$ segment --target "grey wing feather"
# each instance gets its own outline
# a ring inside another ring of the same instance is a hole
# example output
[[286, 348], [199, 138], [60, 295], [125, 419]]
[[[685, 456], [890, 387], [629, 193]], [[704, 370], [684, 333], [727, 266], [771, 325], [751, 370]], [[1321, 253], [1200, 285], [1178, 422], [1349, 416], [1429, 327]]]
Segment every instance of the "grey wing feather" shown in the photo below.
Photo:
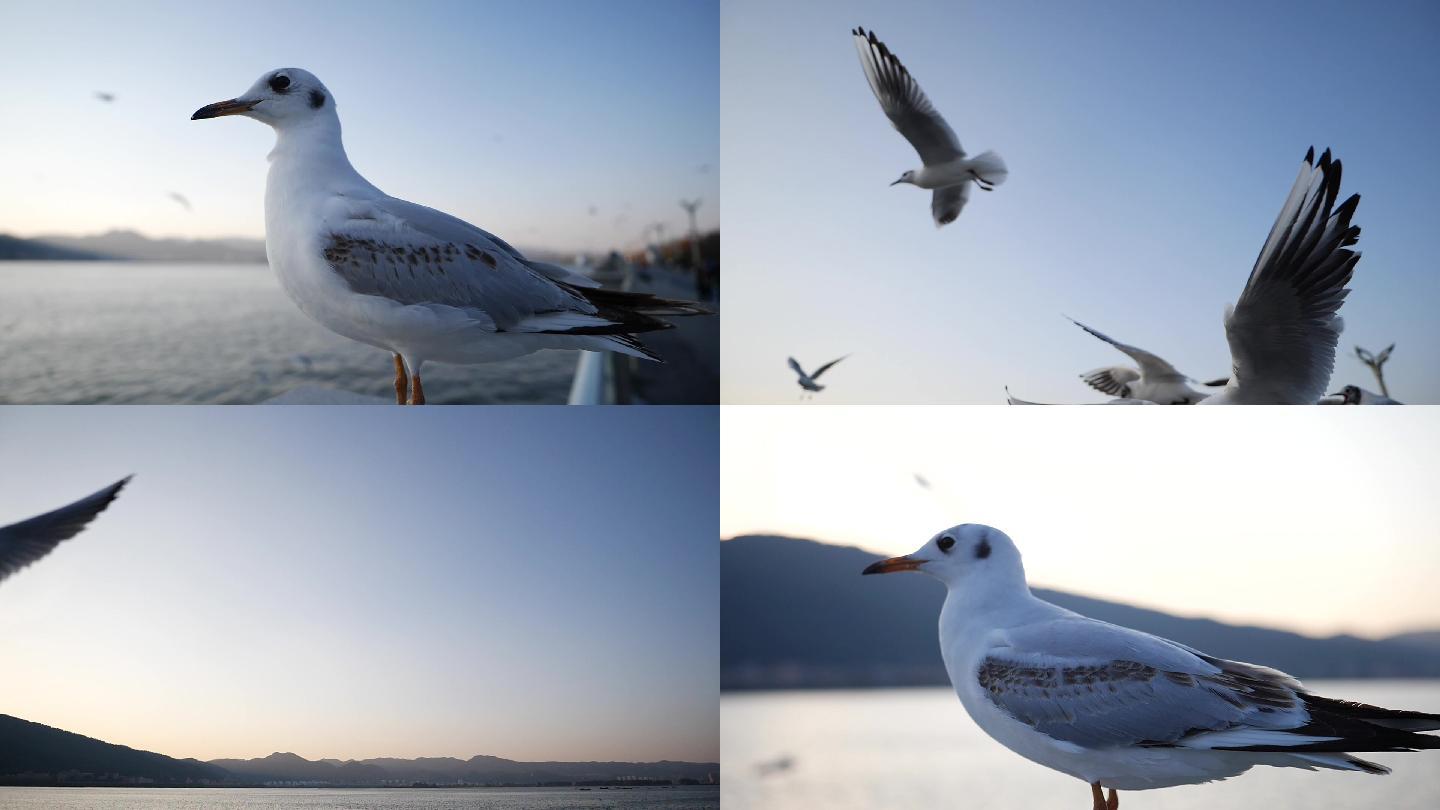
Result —
[[803, 377], [807, 376], [800, 364], [792, 357], [787, 358], [789, 367], [797, 374]]
[[824, 372], [850, 355], [846, 355], [831, 361], [821, 366], [812, 374], [810, 376], [812, 380], [818, 379]]
[[1073, 323], [1091, 335], [1107, 343], [1136, 361], [1140, 368], [1141, 378], [1148, 382], [1182, 382], [1188, 379], [1166, 361], [1153, 354], [1141, 349], [1124, 344], [1082, 323], [1070, 318]]
[[1126, 367], [1107, 367], [1093, 370], [1082, 375], [1082, 379], [1093, 388], [1103, 393], [1117, 397], [1128, 397], [1128, 383], [1139, 380], [1141, 375], [1138, 370]]
[[910, 142], [927, 166], [944, 163], [966, 155], [952, 129], [936, 110], [904, 66], [873, 33], [857, 27], [852, 33], [865, 76], [882, 108], [896, 130]]
[[392, 198], [367, 203], [331, 229], [321, 249], [328, 266], [357, 294], [382, 296], [403, 304], [453, 307], [464, 311], [479, 325], [493, 331], [547, 331], [550, 326], [598, 326], [609, 322], [596, 316], [596, 308], [573, 288], [532, 267], [515, 249], [481, 230], [438, 211]]
[[1347, 248], [1357, 242], [1361, 228], [1349, 224], [1360, 199], [1355, 194], [1336, 207], [1342, 173], [1340, 160], [1332, 160], [1328, 149], [1315, 164], [1312, 147], [1292, 189], [1265, 242], [1237, 303], [1226, 315], [1225, 326], [1232, 357], [1232, 378], [1229, 388], [1251, 402], [1309, 404], [1323, 395], [1333, 370], [1336, 348], [1343, 325], [1338, 315], [1360, 254]]
[[[1282, 673], [1252, 665], [1211, 658], [1181, 645], [1106, 623], [1077, 618], [1078, 631], [1063, 627], [1048, 628], [1046, 638], [1018, 639], [1013, 632], [1006, 635], [1012, 645], [992, 649], [973, 673], [991, 701], [1007, 714], [1053, 738], [1085, 747], [1176, 745], [1198, 735], [1241, 729], [1282, 732], [1302, 724], [1307, 716], [1297, 694], [1301, 685]], [[1078, 636], [1084, 639], [1066, 651], [1067, 641], [1075, 642]]]
[[59, 543], [76, 535], [113, 501], [131, 477], [127, 477], [87, 497], [55, 510], [24, 521], [0, 528], [0, 581], [50, 553]]
[[955, 221], [967, 203], [970, 195], [971, 182], [966, 181], [956, 185], [942, 187], [934, 190], [932, 196], [932, 215], [937, 227], [945, 225]]

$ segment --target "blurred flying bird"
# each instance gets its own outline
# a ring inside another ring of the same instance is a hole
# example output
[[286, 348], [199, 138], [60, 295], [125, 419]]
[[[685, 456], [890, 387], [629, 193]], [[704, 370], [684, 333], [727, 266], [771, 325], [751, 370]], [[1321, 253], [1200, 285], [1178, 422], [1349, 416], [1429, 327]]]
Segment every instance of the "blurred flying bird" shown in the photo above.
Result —
[[77, 535], [116, 498], [119, 492], [131, 479], [127, 477], [87, 497], [55, 510], [18, 523], [0, 527], [0, 582], [26, 566], [49, 554], [61, 542]]
[[1375, 356], [1357, 345], [1355, 349], [1357, 355], [1372, 371], [1375, 376], [1383, 394], [1388, 398], [1388, 389], [1383, 376], [1383, 366], [1389, 359], [1396, 344], [1392, 344]]
[[183, 195], [177, 192], [172, 191], [168, 193], [169, 198], [184, 207], [188, 211], [193, 211], [193, 208], [189, 200]]
[[802, 389], [813, 394], [824, 390], [825, 386], [818, 384], [817, 379], [830, 368], [850, 355], [846, 355], [831, 361], [821, 366], [813, 374], [807, 374], [796, 359], [792, 357], [787, 358], [789, 367], [795, 372], [798, 378], [797, 383]]
[[114, 101], [116, 97], [113, 93], [98, 91], [93, 94], [97, 99], [108, 103]]
[[894, 127], [918, 152], [923, 164], [920, 170], [905, 171], [892, 185], [906, 183], [933, 190], [932, 214], [937, 227], [954, 222], [967, 202], [972, 182], [986, 192], [1005, 181], [1009, 171], [999, 155], [990, 150], [968, 159], [952, 129], [934, 107], [897, 57], [872, 33], [856, 27], [852, 33], [865, 75], [877, 100]]

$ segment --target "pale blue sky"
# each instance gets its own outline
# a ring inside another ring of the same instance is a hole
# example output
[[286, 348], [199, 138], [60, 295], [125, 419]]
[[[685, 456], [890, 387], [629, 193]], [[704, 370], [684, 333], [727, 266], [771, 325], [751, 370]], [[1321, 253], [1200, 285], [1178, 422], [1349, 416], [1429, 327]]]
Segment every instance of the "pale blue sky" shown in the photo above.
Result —
[[[1201, 380], [1228, 374], [1229, 356], [1220, 319], [1238, 295], [1309, 146], [1331, 147], [1344, 163], [1343, 193], [1360, 192], [1361, 259], [1343, 315], [1347, 325], [1331, 385], [1376, 386], [1352, 350], [1356, 343], [1375, 351], [1399, 342], [1387, 371], [1393, 395], [1412, 402], [1440, 402], [1434, 355], [1440, 346], [1440, 273], [1432, 243], [1440, 172], [1433, 137], [1440, 128], [1440, 6], [1423, 2], [1345, 3], [961, 2], [769, 2], [726, 0], [722, 8], [722, 134], [727, 208], [724, 402], [794, 402], [798, 393], [784, 359], [792, 353], [809, 367], [849, 352], [855, 355], [828, 373], [821, 403], [1003, 402], [1005, 384], [1023, 399], [1100, 402], [1077, 375], [1127, 358], [1066, 322], [1061, 312], [1165, 358]], [[884, 117], [864, 80], [849, 32], [856, 24], [871, 28], [898, 54], [971, 153], [995, 148], [1010, 165], [1010, 180], [993, 193], [976, 193], [957, 223], [937, 231], [930, 218], [928, 191], [887, 184], [920, 161]]]
[[718, 758], [718, 416], [715, 408], [468, 408], [409, 412], [363, 408], [10, 408], [0, 415], [0, 524], [60, 506], [133, 472], [131, 486], [85, 532], [0, 585], [0, 685], [6, 713], [118, 743], [181, 757], [253, 757], [284, 749], [312, 758], [496, 755], [521, 760], [702, 760]]
[[[261, 236], [265, 156], [274, 141], [270, 128], [251, 120], [189, 121], [195, 108], [240, 94], [266, 70], [293, 65], [314, 71], [335, 94], [349, 155], [359, 171], [388, 193], [454, 213], [521, 245], [574, 249], [636, 244], [646, 223], [662, 220], [674, 236], [686, 221], [678, 199], [704, 196], [700, 222], [708, 229], [719, 226], [718, 3], [701, 0], [540, 0], [536, 2], [139, 2], [135, 3], [5, 0], [0, 28], [0, 94], [6, 101], [0, 133], [0, 233], [88, 233], [121, 226], [157, 236]], [[173, 189], [192, 200], [193, 214], [166, 197]], [[113, 104], [94, 99], [96, 90], [116, 93]]]

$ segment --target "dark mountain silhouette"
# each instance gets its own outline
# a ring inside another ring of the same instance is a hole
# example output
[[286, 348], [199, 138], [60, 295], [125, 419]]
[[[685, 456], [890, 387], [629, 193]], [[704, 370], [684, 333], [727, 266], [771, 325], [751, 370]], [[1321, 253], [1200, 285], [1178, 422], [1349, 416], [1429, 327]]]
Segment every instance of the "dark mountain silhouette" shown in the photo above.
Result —
[[[775, 536], [741, 536], [721, 543], [721, 614], [722, 689], [847, 687], [948, 684], [937, 644], [937, 622], [945, 588], [925, 576], [905, 575], [861, 578], [860, 571], [877, 556], [859, 549]], [[1426, 645], [1422, 639], [1430, 634], [1407, 634], [1408, 639], [1369, 640], [1351, 636], [1316, 638], [1270, 628], [1230, 625], [1207, 619], [1179, 617], [1156, 611], [1035, 587], [1036, 596], [1091, 617], [1173, 639], [1215, 655], [1277, 667], [1302, 678], [1377, 677], [1440, 677], [1440, 632]]]
[[255, 760], [227, 759], [210, 762], [174, 758], [109, 743], [5, 715], [0, 715], [0, 785], [256, 785], [295, 782], [341, 786], [407, 785], [418, 782], [443, 785], [460, 783], [530, 785], [545, 783], [612, 782], [623, 779], [706, 782], [720, 771], [718, 763], [660, 762], [518, 762], [490, 756], [476, 756], [466, 760], [447, 758], [340, 760], [309, 761], [293, 753], [275, 753]]
[[102, 260], [110, 257], [89, 251], [59, 246], [35, 240], [0, 234], [0, 260], [24, 260], [28, 261], [49, 260], [76, 261]]
[[307, 760], [292, 753], [274, 753], [267, 757], [247, 760], [222, 759], [209, 762], [236, 775], [259, 782], [292, 781], [358, 785], [367, 784], [410, 784], [416, 782], [436, 784], [535, 784], [555, 782], [605, 782], [628, 778], [678, 781], [684, 779], [703, 781], [720, 770], [718, 763], [655, 762], [649, 763], [601, 762], [520, 762], [489, 756], [476, 756], [466, 760], [446, 757], [409, 759], [383, 758], [342, 761], [333, 759]]
[[6, 715], [0, 714], [0, 784], [56, 785], [118, 784], [189, 785], [213, 785], [230, 781], [231, 775], [221, 768], [191, 759], [181, 760], [155, 753], [112, 744]]

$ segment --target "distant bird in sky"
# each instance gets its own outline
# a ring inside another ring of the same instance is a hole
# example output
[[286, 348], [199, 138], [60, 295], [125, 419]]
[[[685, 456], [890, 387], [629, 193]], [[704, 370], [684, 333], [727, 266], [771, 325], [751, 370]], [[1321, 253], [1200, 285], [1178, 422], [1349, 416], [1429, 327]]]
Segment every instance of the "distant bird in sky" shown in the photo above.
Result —
[[1404, 403], [1384, 395], [1372, 392], [1354, 385], [1346, 385], [1338, 392], [1333, 393], [1321, 399], [1319, 404], [1368, 405], [1400, 405]]
[[1149, 400], [1158, 404], [1179, 405], [1195, 404], [1209, 395], [1193, 389], [1187, 384], [1192, 381], [1160, 357], [1138, 348], [1121, 343], [1077, 321], [1069, 319], [1077, 326], [1132, 358], [1140, 368], [1119, 366], [1096, 369], [1080, 375], [1092, 388], [1116, 398]]
[[1356, 355], [1365, 365], [1371, 369], [1384, 396], [1388, 397], [1388, 388], [1383, 375], [1383, 367], [1390, 357], [1395, 347], [1394, 342], [1377, 354], [1373, 354], [1359, 346], [1355, 346]]
[[1000, 156], [991, 150], [971, 158], [967, 157], [951, 127], [933, 106], [916, 82], [894, 54], [872, 33], [856, 27], [852, 34], [866, 78], [882, 109], [895, 128], [918, 152], [923, 164], [920, 170], [905, 171], [892, 185], [906, 183], [933, 190], [932, 214], [937, 227], [953, 222], [967, 203], [972, 182], [983, 190], [989, 191], [1006, 180], [1009, 171]]
[[108, 103], [114, 101], [116, 97], [115, 94], [107, 92], [98, 91], [93, 94], [97, 99]]
[[847, 355], [831, 361], [821, 366], [812, 373], [807, 374], [796, 359], [792, 357], [787, 358], [789, 367], [797, 374], [797, 384], [805, 391], [812, 394], [822, 391], [825, 387], [817, 382], [818, 378], [829, 369], [847, 357]]
[[940, 650], [954, 690], [974, 722], [995, 740], [1025, 758], [1089, 783], [1094, 810], [1118, 809], [1118, 790], [1140, 790], [1195, 784], [1237, 776], [1257, 765], [1386, 774], [1389, 768], [1354, 756], [1351, 752], [1392, 752], [1440, 749], [1440, 738], [1416, 732], [1440, 730], [1440, 714], [1388, 709], [1314, 695], [1292, 676], [1263, 666], [1223, 659], [1160, 637], [1089, 618], [1041, 600], [1030, 592], [1018, 548], [1004, 532], [982, 524], [962, 524], [938, 533], [913, 554], [876, 561], [861, 572], [866, 575], [918, 570], [943, 582], [948, 592], [939, 617]]
[[497, 236], [443, 212], [386, 195], [354, 170], [344, 150], [334, 95], [313, 74], [295, 67], [269, 71], [240, 97], [204, 106], [192, 115], [192, 121], [239, 114], [272, 126], [278, 135], [268, 175], [265, 206], [267, 253], [283, 288], [305, 314], [340, 335], [393, 353], [397, 402], [424, 404], [421, 368], [427, 360], [470, 365], [513, 358], [542, 349], [610, 350], [649, 360], [658, 360], [633, 335], [674, 326], [660, 317], [708, 314], [700, 305], [642, 294], [601, 289], [589, 278], [553, 264], [530, 260]]
[[913, 473], [914, 480], [918, 485], [924, 489], [929, 490], [932, 488], [929, 480], [919, 473]]
[[0, 582], [23, 568], [49, 554], [61, 542], [77, 535], [116, 498], [120, 491], [131, 479], [127, 477], [87, 497], [55, 510], [18, 523], [0, 527]]
[[177, 192], [172, 191], [168, 193], [169, 198], [184, 207], [188, 211], [193, 211], [193, 207], [187, 197]]

